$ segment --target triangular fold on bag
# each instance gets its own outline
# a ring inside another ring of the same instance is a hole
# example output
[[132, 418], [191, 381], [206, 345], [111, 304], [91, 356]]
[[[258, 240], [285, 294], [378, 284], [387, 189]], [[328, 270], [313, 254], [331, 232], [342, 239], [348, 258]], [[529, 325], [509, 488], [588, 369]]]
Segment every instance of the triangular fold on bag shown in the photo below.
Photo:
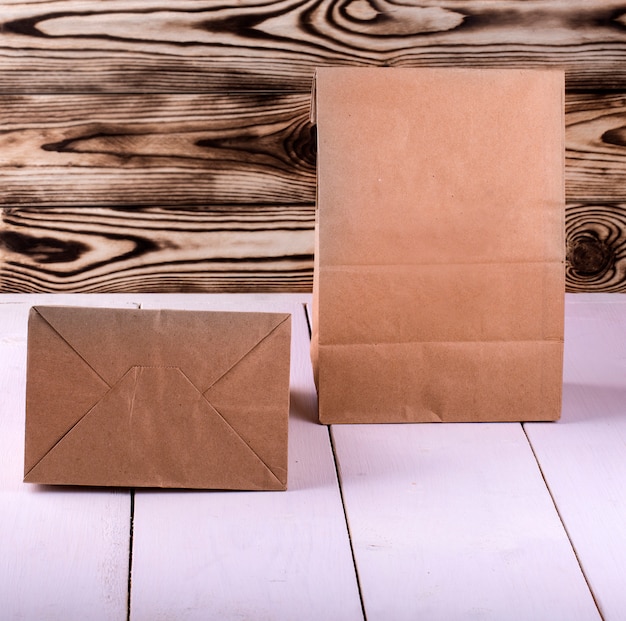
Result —
[[179, 369], [134, 367], [122, 379], [25, 477], [25, 481], [48, 484], [108, 486], [272, 490], [285, 489], [284, 485], [210, 405]]
[[49, 325], [36, 310], [31, 310], [29, 318], [29, 341], [27, 371], [25, 465], [25, 472], [31, 469], [38, 460], [109, 390], [109, 386], [84, 361]]
[[244, 357], [225, 375], [204, 393], [206, 398], [242, 438], [276, 474], [282, 480], [286, 483], [287, 469], [287, 455], [283, 448], [287, 444], [288, 424], [290, 324], [288, 316], [277, 328]]
[[207, 387], [218, 379], [284, 319], [285, 314], [267, 313], [189, 311], [173, 310], [113, 309], [37, 306], [40, 313], [60, 335], [70, 343], [89, 364], [110, 384], [115, 383], [131, 366], [178, 366], [185, 372], [196, 386]]

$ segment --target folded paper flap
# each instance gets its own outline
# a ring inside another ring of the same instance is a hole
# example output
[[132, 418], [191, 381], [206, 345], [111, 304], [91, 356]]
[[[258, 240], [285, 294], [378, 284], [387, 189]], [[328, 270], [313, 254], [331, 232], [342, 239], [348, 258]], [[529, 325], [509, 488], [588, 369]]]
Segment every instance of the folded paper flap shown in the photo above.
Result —
[[228, 312], [89, 308], [48, 306], [35, 308], [39, 313], [109, 385], [114, 384], [131, 366], [176, 366], [184, 370], [196, 385], [210, 385], [239, 360], [263, 338], [285, 319], [285, 313], [238, 313]]
[[[341, 422], [357, 422], [367, 410], [376, 422], [405, 422], [410, 409], [414, 421], [424, 422], [426, 412], [436, 413], [443, 421], [481, 420], [548, 420], [556, 418], [560, 409], [563, 346], [557, 342], [467, 343], [452, 342], [448, 343], [386, 344], [375, 347], [366, 344], [341, 347], [320, 347], [320, 383], [327, 388], [319, 394], [321, 411], [350, 412]], [[359, 385], [359, 392], [342, 391], [341, 386]], [[379, 371], [386, 369], [384, 385]], [[398, 412], [404, 412], [401, 419]]]
[[[40, 483], [242, 489], [286, 489], [289, 381], [290, 313], [261, 313], [166, 311], [43, 306], [32, 308], [29, 323], [25, 469], [25, 480]], [[207, 387], [229, 384], [239, 386], [237, 397], [244, 403], [240, 421], [232, 410], [235, 406], [216, 389], [220, 410], [204, 393]], [[258, 384], [266, 380], [265, 368], [273, 368], [278, 372], [265, 387]], [[258, 395], [260, 406], [246, 399]], [[260, 351], [271, 360], [267, 361], [256, 354]], [[144, 453], [146, 462], [136, 461]], [[215, 455], [205, 454], [209, 446]], [[91, 463], [90, 454], [100, 463]]]
[[[35, 316], [39, 317], [74, 353], [77, 357], [81, 359], [84, 365], [85, 365], [101, 380], [103, 384], [110, 388], [113, 382], [107, 381], [98, 371], [70, 341], [71, 339], [71, 335], [68, 336], [63, 330], [59, 330], [50, 319], [47, 312], [47, 307], [35, 306], [30, 308], [29, 321], [34, 321]], [[56, 308], [65, 308], [63, 307], [53, 307]]]
[[110, 387], [92, 367], [88, 365], [63, 337], [33, 308], [29, 312], [28, 329], [29, 342], [27, 356], [28, 389], [26, 396], [26, 435], [24, 459], [25, 471], [29, 470], [80, 417], [84, 412], [95, 404]]
[[[208, 401], [178, 367], [136, 366], [128, 370], [97, 404], [81, 417], [47, 453], [25, 474], [25, 480], [43, 470], [45, 478], [59, 476], [69, 468], [76, 469], [78, 477], [110, 479], [110, 484], [122, 484], [168, 486], [185, 484], [191, 487], [209, 485], [217, 487], [265, 487], [269, 485], [281, 490], [285, 484], [285, 473], [280, 471], [275, 474]], [[223, 472], [213, 481], [202, 480], [197, 473], [198, 462], [204, 464], [201, 473], [218, 471]], [[231, 464], [227, 469], [215, 467], [225, 463]]]
[[261, 346], [261, 344], [271, 337], [282, 328], [287, 331], [285, 333], [288, 339], [290, 339], [290, 330], [291, 314], [285, 314], [281, 316], [279, 315], [276, 316], [282, 318], [277, 323], [270, 328], [268, 332], [251, 345], [249, 349], [243, 352], [238, 359], [234, 361], [230, 367], [225, 369], [221, 375], [213, 380], [211, 384], [202, 390], [206, 393], [214, 385], [220, 381], [244, 360], [248, 355]]
[[203, 393], [216, 410], [233, 426], [242, 438], [274, 472], [287, 471], [287, 454], [280, 448], [288, 442], [288, 419], [279, 415], [281, 411], [287, 411], [289, 404], [289, 392], [288, 388], [290, 363], [290, 320], [286, 319], [272, 333], [262, 340], [226, 374]]

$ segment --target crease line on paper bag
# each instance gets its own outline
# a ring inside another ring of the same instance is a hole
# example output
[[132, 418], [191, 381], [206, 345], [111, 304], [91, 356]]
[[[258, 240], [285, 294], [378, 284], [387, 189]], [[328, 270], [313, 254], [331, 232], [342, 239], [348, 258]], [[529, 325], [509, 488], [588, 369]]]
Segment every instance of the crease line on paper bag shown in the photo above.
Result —
[[282, 320], [248, 350], [207, 387], [203, 390], [196, 388], [203, 395], [213, 387], [231, 371], [247, 356], [262, 344], [266, 340], [281, 326], [290, 318], [290, 314], [286, 314], [285, 318]]
[[79, 425], [80, 425], [103, 400], [114, 388], [117, 383], [112, 387], [110, 387], [100, 399], [99, 399], [62, 434], [54, 443], [24, 475], [24, 479], [53, 451], [54, 451], [59, 444]]
[[[248, 443], [224, 416], [202, 393], [193, 383], [190, 378], [186, 375], [182, 369], [178, 368], [177, 369], [197, 393], [211, 408], [219, 417], [235, 436], [260, 463], [271, 476], [275, 478], [278, 483], [282, 486], [284, 484], [268, 465]], [[259, 343], [263, 341], [267, 337], [264, 337]], [[271, 331], [273, 332], [279, 325]], [[250, 351], [254, 349], [253, 347]]]
[[510, 339], [489, 339], [465, 340], [418, 340], [386, 341], [377, 343], [367, 342], [323, 343], [318, 341], [318, 347], [330, 349], [334, 348], [355, 346], [376, 348], [381, 347], [398, 347], [404, 345], [420, 345], [437, 344], [458, 345], [497, 344], [507, 343], [514, 344], [564, 344], [564, 337], [546, 337], [539, 339], [520, 339], [516, 340]]
[[510, 260], [502, 259], [490, 261], [453, 261], [437, 262], [429, 261], [405, 263], [376, 263], [370, 264], [360, 263], [350, 264], [346, 263], [330, 264], [324, 264], [320, 266], [320, 271], [387, 271], [400, 268], [405, 270], [416, 267], [438, 267], [445, 268], [451, 266], [487, 266], [510, 265], [528, 265], [547, 264], [564, 265], [565, 261], [561, 258], [556, 259], [543, 258], [541, 259], [531, 260], [527, 259], [521, 260]]
[[71, 344], [44, 316], [40, 313], [37, 307], [33, 307], [35, 311], [38, 315], [63, 342], [69, 347], [71, 351], [75, 353], [94, 374], [109, 388], [111, 388], [111, 386], [93, 367]]
[[[141, 367], [138, 365], [134, 365], [124, 372], [121, 376], [113, 385], [108, 387], [99, 399], [83, 414], [69, 427], [65, 430], [62, 434], [54, 443], [27, 472], [24, 476], [25, 479], [30, 472], [40, 464], [66, 437], [92, 413], [95, 408], [99, 406], [102, 402], [124, 379], [131, 371]], [[129, 416], [132, 421], [132, 410], [134, 406], [135, 395], [137, 390], [138, 378], [136, 373], [135, 378], [133, 392], [128, 401], [128, 404], [131, 409]]]

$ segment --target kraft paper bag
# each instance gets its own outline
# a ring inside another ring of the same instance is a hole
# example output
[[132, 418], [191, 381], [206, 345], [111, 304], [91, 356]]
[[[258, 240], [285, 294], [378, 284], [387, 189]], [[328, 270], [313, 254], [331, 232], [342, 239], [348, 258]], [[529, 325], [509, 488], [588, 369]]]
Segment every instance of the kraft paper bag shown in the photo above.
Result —
[[558, 419], [561, 406], [564, 306], [564, 75], [559, 71], [362, 68], [323, 68], [316, 72], [312, 112], [318, 134], [318, 193], [313, 311], [312, 355], [322, 423], [360, 423], [448, 421], [525, 421]]
[[290, 333], [290, 314], [93, 308], [40, 306], [30, 309], [28, 336], [24, 482], [69, 485], [264, 490], [285, 490], [287, 483]]

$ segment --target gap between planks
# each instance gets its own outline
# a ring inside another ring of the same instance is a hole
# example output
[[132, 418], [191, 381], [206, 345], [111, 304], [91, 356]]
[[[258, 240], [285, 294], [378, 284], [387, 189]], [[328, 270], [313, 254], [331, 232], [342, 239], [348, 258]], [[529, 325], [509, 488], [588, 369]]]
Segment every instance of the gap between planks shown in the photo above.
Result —
[[546, 475], [526, 430], [526, 424], [521, 424], [523, 432], [539, 471], [556, 513], [569, 542], [581, 572], [600, 617], [604, 621], [604, 615], [597, 599], [579, 555], [569, 530], [550, 487]]
[[[328, 434], [334, 462], [343, 512], [344, 513], [345, 525], [348, 536], [358, 591], [363, 620], [367, 621], [367, 616], [363, 596], [363, 592], [358, 569], [349, 521], [348, 518], [346, 504], [343, 492], [342, 480], [338, 457], [332, 432], [332, 427], [328, 425]], [[303, 308], [308, 328], [309, 340], [312, 336], [312, 319], [308, 303], [303, 303]]]

